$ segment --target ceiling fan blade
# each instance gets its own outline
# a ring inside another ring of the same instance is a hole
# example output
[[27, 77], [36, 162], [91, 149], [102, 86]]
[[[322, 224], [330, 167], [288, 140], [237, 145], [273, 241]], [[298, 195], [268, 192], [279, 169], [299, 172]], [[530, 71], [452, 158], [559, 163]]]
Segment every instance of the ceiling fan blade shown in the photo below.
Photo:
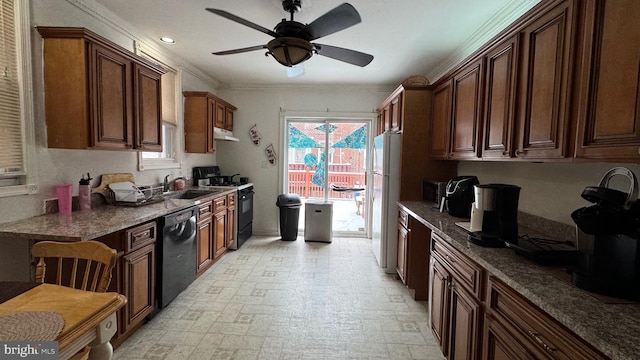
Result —
[[344, 3], [326, 13], [315, 20], [302, 29], [301, 32], [306, 32], [311, 36], [309, 40], [311, 41], [334, 33], [342, 30], [361, 22], [361, 17], [355, 8], [348, 3]]
[[366, 66], [372, 61], [374, 57], [372, 55], [353, 50], [327, 45], [314, 43], [317, 54], [362, 67]]
[[266, 49], [268, 47], [265, 45], [259, 45], [255, 46], [249, 47], [235, 49], [231, 50], [215, 52], [211, 53], [214, 55], [226, 55], [235, 54], [253, 51], [262, 49]]
[[278, 37], [279, 35], [273, 31], [242, 18], [223, 10], [210, 8], [206, 8], [206, 10], [235, 22], [239, 23], [246, 26], [264, 33], [270, 35], [274, 37]]

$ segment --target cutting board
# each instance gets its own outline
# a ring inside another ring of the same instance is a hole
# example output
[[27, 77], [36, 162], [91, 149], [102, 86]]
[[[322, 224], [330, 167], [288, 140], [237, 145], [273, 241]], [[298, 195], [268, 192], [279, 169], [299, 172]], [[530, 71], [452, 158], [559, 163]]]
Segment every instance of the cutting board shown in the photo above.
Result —
[[130, 173], [117, 173], [113, 174], [102, 174], [101, 179], [100, 185], [92, 189], [92, 192], [102, 194], [108, 202], [112, 202], [113, 197], [109, 189], [108, 185], [112, 183], [123, 182], [130, 182], [135, 183], [133, 175]]

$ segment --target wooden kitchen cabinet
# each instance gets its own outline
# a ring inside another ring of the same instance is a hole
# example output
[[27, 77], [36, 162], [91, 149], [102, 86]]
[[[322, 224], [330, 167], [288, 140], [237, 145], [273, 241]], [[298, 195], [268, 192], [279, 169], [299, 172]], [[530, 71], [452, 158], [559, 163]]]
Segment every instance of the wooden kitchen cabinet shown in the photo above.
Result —
[[577, 97], [578, 109], [577, 113], [578, 125], [575, 154], [577, 158], [605, 161], [640, 162], [640, 103], [637, 98], [640, 91], [640, 14], [640, 2], [632, 0], [610, 0], [606, 1], [585, 1], [585, 28], [580, 31], [583, 35], [583, 46], [579, 55], [582, 60], [582, 67], [578, 75]]
[[227, 249], [233, 247], [237, 239], [236, 238], [237, 231], [236, 226], [236, 194], [232, 193], [227, 195], [227, 207], [226, 230], [226, 234], [225, 241]]
[[147, 316], [155, 309], [156, 257], [155, 244], [157, 236], [157, 229], [155, 220], [140, 225], [95, 239], [104, 243], [117, 251], [118, 255], [116, 265], [113, 271], [112, 278], [108, 291], [114, 291], [126, 296], [128, 300], [126, 305], [117, 312], [118, 324], [118, 331], [111, 341], [114, 346], [118, 346], [144, 324]]
[[[410, 85], [410, 81], [405, 81], [390, 94], [378, 107], [378, 115], [385, 123], [389, 123], [389, 130], [395, 123], [402, 136], [401, 143], [400, 200], [422, 200], [422, 181], [426, 179], [437, 181], [446, 181], [455, 176], [457, 168], [456, 162], [436, 161], [429, 154], [429, 138], [430, 130], [428, 121], [432, 103], [432, 91], [429, 86], [421, 85]], [[383, 120], [386, 115], [389, 120]]]
[[232, 131], [234, 114], [236, 107], [208, 92], [192, 91], [186, 91], [182, 93], [185, 97], [184, 107], [185, 151], [189, 153], [210, 153], [214, 152], [214, 129], [215, 127]]
[[525, 159], [557, 159], [569, 156], [570, 128], [570, 94], [574, 58], [572, 51], [575, 45], [576, 20], [573, 0], [566, 0], [560, 2], [521, 29], [521, 71], [519, 75], [519, 85], [517, 122], [519, 130], [516, 153], [517, 157]]
[[482, 268], [448, 244], [436, 234], [432, 234], [431, 243], [430, 278], [431, 297], [430, 310], [432, 331], [444, 355], [449, 359], [480, 359], [480, 339], [482, 314], [481, 293], [481, 285]]
[[479, 155], [478, 143], [480, 142], [481, 130], [481, 115], [483, 92], [483, 59], [481, 58], [464, 67], [453, 76], [452, 100], [450, 151], [449, 158], [454, 160], [465, 159], [477, 159]]
[[213, 200], [214, 212], [212, 218], [212, 223], [214, 236], [213, 243], [213, 258], [216, 260], [225, 253], [227, 249], [226, 245], [227, 225], [227, 196], [222, 196]]
[[402, 130], [402, 94], [396, 93], [394, 96], [386, 100], [378, 109], [380, 125], [378, 127], [379, 131], [378, 134], [385, 132], [398, 132]]
[[429, 254], [430, 230], [410, 215], [401, 207], [398, 213], [398, 237], [397, 272], [400, 279], [409, 290], [412, 296], [416, 300], [428, 300], [429, 288]]
[[212, 201], [207, 201], [200, 204], [197, 223], [197, 248], [196, 276], [200, 275], [213, 264], [213, 239], [214, 237], [212, 220], [213, 206]]
[[485, 98], [482, 123], [482, 137], [481, 158], [486, 159], [496, 159], [511, 158], [515, 156], [514, 149], [516, 94], [516, 90], [518, 75], [519, 36], [512, 36], [487, 51], [484, 56], [486, 65]]
[[430, 127], [431, 127], [430, 156], [435, 159], [441, 159], [445, 160], [450, 158], [450, 131], [452, 104], [452, 79], [449, 79], [436, 87], [433, 92], [433, 103]]
[[135, 55], [129, 51], [84, 28], [58, 27], [37, 27], [44, 40], [43, 47], [45, 95], [45, 106], [48, 144], [49, 148], [162, 151], [161, 100], [161, 76], [164, 72], [163, 68]]
[[549, 316], [501, 281], [491, 275], [488, 282], [487, 311], [484, 332], [483, 359], [503, 359], [506, 353], [510, 359], [608, 359], [605, 356]]

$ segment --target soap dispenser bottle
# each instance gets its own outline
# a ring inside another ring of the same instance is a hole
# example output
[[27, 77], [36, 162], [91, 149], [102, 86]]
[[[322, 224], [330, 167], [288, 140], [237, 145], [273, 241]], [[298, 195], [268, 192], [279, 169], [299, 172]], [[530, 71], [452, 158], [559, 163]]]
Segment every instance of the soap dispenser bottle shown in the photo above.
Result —
[[90, 180], [92, 180], [89, 173], [87, 173], [87, 178], [85, 178], [83, 174], [79, 182], [79, 188], [78, 192], [79, 196], [79, 204], [80, 210], [91, 210], [91, 189]]

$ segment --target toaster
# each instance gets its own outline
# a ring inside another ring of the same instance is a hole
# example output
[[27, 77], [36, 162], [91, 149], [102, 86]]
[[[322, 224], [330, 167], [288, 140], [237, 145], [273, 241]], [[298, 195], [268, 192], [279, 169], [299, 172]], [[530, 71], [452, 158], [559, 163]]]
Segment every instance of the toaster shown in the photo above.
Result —
[[439, 207], [441, 203], [443, 198], [445, 197], [447, 182], [433, 181], [425, 180], [427, 181], [423, 181], [422, 190], [422, 196], [423, 200], [436, 203]]
[[458, 176], [450, 180], [447, 185], [445, 193], [445, 205], [449, 215], [462, 218], [469, 218], [471, 213], [471, 208], [474, 201], [474, 185], [480, 184], [476, 176]]

